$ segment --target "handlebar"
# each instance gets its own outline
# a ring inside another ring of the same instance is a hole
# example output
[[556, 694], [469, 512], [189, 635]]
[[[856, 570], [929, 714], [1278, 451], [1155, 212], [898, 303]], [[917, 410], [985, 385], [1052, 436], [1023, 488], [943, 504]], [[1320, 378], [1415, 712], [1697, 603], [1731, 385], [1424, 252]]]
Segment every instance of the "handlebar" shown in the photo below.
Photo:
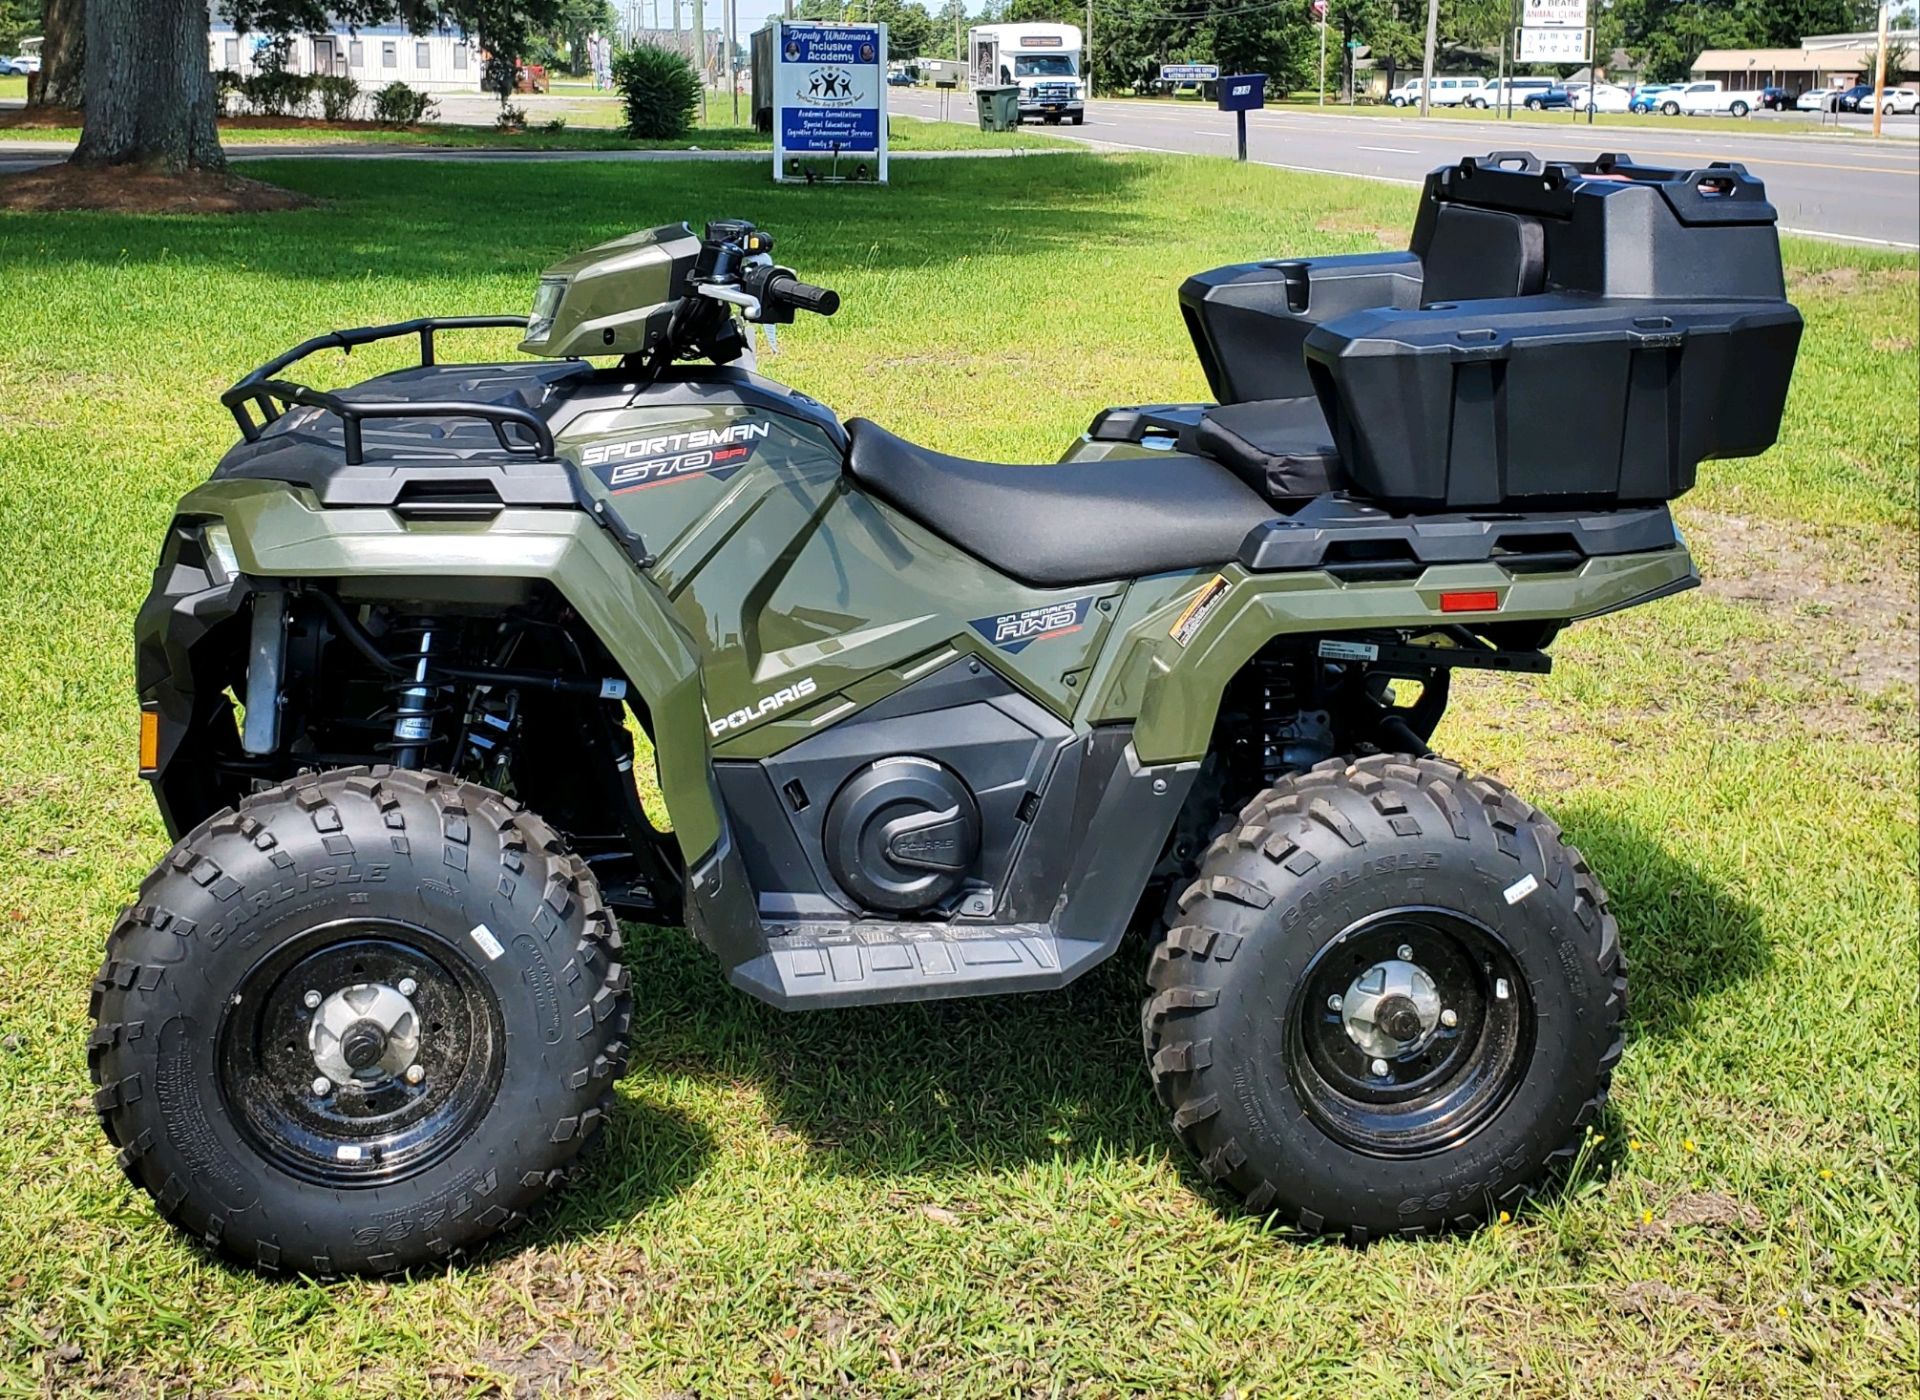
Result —
[[840, 298], [837, 291], [800, 281], [789, 273], [777, 271], [768, 280], [762, 293], [763, 301], [779, 303], [824, 316], [833, 316], [840, 308]]

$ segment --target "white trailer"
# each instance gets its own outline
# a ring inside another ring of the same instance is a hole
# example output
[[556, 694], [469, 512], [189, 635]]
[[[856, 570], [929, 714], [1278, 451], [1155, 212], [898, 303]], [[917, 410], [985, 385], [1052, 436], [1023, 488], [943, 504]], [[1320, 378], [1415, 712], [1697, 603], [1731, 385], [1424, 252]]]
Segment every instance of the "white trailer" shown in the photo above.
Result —
[[1064, 120], [1076, 125], [1084, 123], [1086, 90], [1082, 75], [1082, 33], [1076, 26], [1037, 23], [978, 26], [969, 30], [969, 69], [973, 87], [1019, 86], [1019, 117], [1057, 123]]

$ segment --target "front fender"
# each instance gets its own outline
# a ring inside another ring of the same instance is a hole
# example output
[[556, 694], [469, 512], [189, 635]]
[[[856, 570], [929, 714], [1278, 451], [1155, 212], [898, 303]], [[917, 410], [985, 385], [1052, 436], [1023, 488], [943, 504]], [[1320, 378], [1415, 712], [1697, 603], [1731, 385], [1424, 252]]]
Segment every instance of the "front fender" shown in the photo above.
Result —
[[661, 788], [681, 850], [690, 868], [717, 845], [722, 831], [721, 805], [709, 758], [699, 654], [656, 586], [588, 515], [578, 510], [507, 508], [486, 521], [408, 522], [384, 508], [323, 508], [311, 493], [280, 482], [212, 481], [192, 491], [178, 506], [179, 515], [225, 518], [241, 572], [251, 576], [312, 579], [345, 578], [537, 579], [553, 586], [595, 632], [648, 706]]

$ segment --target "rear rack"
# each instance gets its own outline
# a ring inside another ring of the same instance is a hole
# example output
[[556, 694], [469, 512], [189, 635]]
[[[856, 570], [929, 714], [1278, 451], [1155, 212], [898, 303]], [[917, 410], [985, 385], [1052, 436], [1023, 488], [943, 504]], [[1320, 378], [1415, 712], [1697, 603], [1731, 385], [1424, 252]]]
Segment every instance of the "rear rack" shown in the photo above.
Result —
[[[232, 414], [245, 440], [257, 441], [264, 430], [294, 405], [314, 407], [333, 413], [342, 422], [345, 459], [350, 466], [364, 462], [362, 420], [370, 419], [467, 417], [489, 423], [504, 454], [548, 462], [556, 457], [551, 431], [540, 416], [523, 407], [455, 401], [416, 401], [385, 403], [358, 403], [278, 377], [286, 370], [321, 350], [337, 348], [348, 354], [357, 346], [411, 335], [419, 337], [421, 368], [436, 365], [434, 337], [437, 331], [526, 326], [525, 316], [494, 315], [426, 318], [380, 326], [339, 330], [309, 339], [250, 372], [221, 395], [221, 402]], [[523, 430], [532, 440], [510, 440], [507, 431], [509, 424]]]

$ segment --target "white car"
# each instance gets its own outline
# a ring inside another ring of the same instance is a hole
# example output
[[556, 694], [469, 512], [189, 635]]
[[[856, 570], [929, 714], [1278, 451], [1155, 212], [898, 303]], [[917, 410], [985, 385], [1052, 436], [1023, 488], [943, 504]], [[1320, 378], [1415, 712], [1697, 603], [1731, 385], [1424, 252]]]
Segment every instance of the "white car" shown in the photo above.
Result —
[[1896, 115], [1913, 115], [1920, 112], [1920, 91], [1906, 88], [1886, 88], [1881, 95], [1881, 110], [1883, 114]]
[[1590, 87], [1583, 85], [1578, 89], [1570, 89], [1574, 110], [1585, 111], [1591, 103], [1593, 111], [1603, 113], [1626, 113], [1632, 96], [1626, 88], [1611, 84], [1601, 83]]
[[1843, 89], [1831, 87], [1808, 90], [1798, 98], [1795, 104], [1797, 110], [1805, 112], [1821, 112], [1830, 110], [1834, 100]]
[[[1435, 77], [1430, 102], [1432, 106], [1457, 106], [1469, 101], [1485, 88], [1484, 80], [1476, 77]], [[1416, 77], [1392, 90], [1387, 97], [1389, 105], [1398, 107], [1419, 105], [1423, 80]]]
[[1496, 107], [1503, 108], [1507, 106], [1523, 107], [1527, 96], [1548, 91], [1555, 86], [1554, 80], [1547, 78], [1520, 77], [1494, 80], [1469, 93], [1465, 100], [1469, 106], [1483, 110]]

